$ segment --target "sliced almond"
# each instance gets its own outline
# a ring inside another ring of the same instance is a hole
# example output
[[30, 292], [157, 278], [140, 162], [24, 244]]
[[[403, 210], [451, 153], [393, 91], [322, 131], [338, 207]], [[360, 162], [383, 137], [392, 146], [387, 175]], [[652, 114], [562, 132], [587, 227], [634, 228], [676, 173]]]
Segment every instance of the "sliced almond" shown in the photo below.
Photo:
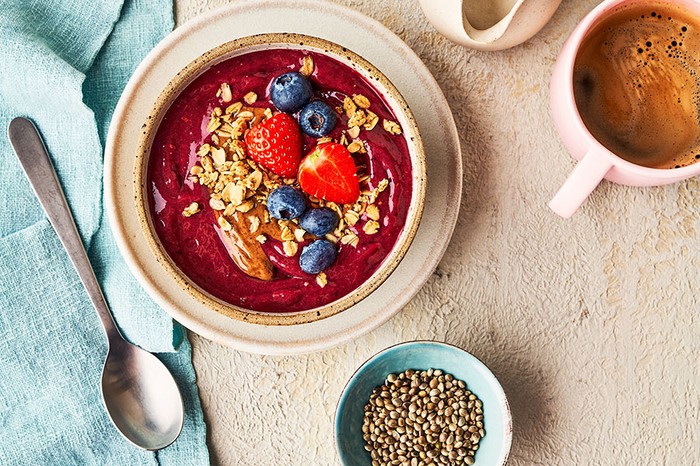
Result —
[[267, 239], [265, 235], [258, 235], [256, 238], [256, 239], [260, 244], [264, 244], [265, 243]]
[[226, 161], [226, 152], [221, 148], [212, 148], [211, 155], [213, 162], [217, 165], [223, 165]]
[[305, 230], [301, 228], [298, 228], [294, 230], [294, 236], [296, 241], [299, 242], [303, 242], [304, 240], [304, 236], [306, 232]]
[[227, 103], [231, 101], [232, 99], [232, 93], [230, 87], [228, 83], [222, 83], [221, 86], [221, 98], [223, 102]]
[[215, 210], [221, 211], [225, 210], [226, 206], [226, 204], [220, 199], [216, 199], [212, 197], [211, 199], [210, 197], [209, 203], [210, 207]]
[[349, 128], [347, 132], [347, 134], [351, 139], [355, 139], [359, 136], [360, 130], [361, 129], [357, 126], [352, 126], [354, 127]]
[[316, 281], [318, 285], [322, 288], [326, 286], [327, 284], [327, 277], [325, 273], [324, 272], [320, 272], [320, 273], [316, 275]]
[[252, 111], [246, 110], [241, 112], [236, 116], [240, 119], [247, 120], [252, 120], [255, 116]]
[[190, 174], [195, 175], [199, 175], [203, 173], [204, 172], [203, 168], [199, 165], [193, 165], [190, 170]]
[[235, 187], [235, 183], [233, 182], [228, 182], [225, 186], [221, 192], [222, 199], [227, 202], [231, 202], [233, 191]]

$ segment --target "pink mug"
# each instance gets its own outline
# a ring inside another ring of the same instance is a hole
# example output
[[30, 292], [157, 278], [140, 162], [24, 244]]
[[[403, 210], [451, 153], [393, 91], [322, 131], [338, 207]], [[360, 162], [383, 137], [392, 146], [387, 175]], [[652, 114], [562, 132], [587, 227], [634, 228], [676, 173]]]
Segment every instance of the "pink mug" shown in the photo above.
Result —
[[[556, 128], [566, 148], [579, 162], [564, 184], [550, 202], [549, 207], [560, 216], [566, 218], [571, 217], [604, 178], [615, 183], [633, 186], [655, 186], [673, 183], [700, 174], [700, 162], [680, 168], [666, 169], [649, 168], [631, 163], [617, 156], [594, 138], [586, 127], [580, 116], [575, 102], [573, 80], [574, 65], [580, 45], [593, 26], [621, 5], [631, 3], [643, 3], [643, 0], [606, 0], [589, 13], [577, 26], [565, 44], [555, 65], [550, 87], [551, 99], [551, 110]], [[673, 4], [682, 6], [700, 16], [700, 3], [696, 0], [673, 0]], [[650, 3], [659, 4], [658, 0]]]

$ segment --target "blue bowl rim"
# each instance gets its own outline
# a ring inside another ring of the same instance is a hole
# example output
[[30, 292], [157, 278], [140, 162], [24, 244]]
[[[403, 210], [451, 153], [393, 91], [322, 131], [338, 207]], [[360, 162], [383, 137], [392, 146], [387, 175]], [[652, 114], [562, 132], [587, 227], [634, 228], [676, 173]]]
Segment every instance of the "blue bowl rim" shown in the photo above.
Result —
[[490, 369], [480, 359], [464, 349], [458, 346], [449, 343], [433, 340], [413, 340], [393, 344], [381, 350], [370, 357], [356, 369], [345, 385], [337, 402], [334, 417], [333, 427], [334, 439], [336, 450], [336, 454], [341, 463], [344, 464], [340, 451], [338, 437], [337, 437], [339, 429], [338, 422], [338, 416], [341, 405], [345, 404], [348, 394], [348, 387], [356, 380], [363, 369], [381, 355], [390, 350], [402, 346], [429, 344], [448, 347], [455, 349], [474, 359], [476, 363], [480, 364], [485, 371], [492, 376], [503, 397], [504, 405], [503, 403], [504, 414], [507, 420], [503, 445], [505, 453], [503, 460], [499, 466], [506, 465], [512, 445], [512, 433], [513, 429], [512, 420], [512, 415], [509, 402], [500, 382]]

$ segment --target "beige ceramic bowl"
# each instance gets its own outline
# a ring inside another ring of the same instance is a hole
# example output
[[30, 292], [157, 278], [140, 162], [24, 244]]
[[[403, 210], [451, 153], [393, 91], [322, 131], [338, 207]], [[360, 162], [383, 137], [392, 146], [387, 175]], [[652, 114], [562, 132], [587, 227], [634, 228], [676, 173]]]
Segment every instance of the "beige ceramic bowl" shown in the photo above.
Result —
[[[143, 124], [134, 167], [134, 197], [141, 227], [155, 258], [166, 274], [191, 296], [209, 308], [232, 318], [251, 323], [266, 325], [295, 325], [317, 321], [346, 310], [366, 297], [381, 285], [397, 267], [409, 248], [418, 228], [422, 214], [426, 189], [426, 158], [416, 122], [406, 102], [394, 85], [370, 63], [350, 50], [327, 40], [300, 34], [271, 33], [245, 37], [225, 43], [208, 51], [190, 63], [173, 77], [158, 97], [149, 116]], [[148, 203], [146, 184], [146, 172], [153, 139], [163, 116], [173, 101], [185, 87], [214, 64], [239, 55], [272, 48], [303, 49], [329, 56], [349, 66], [366, 78], [384, 98], [400, 124], [409, 149], [411, 159], [413, 190], [405, 226], [394, 247], [375, 273], [353, 292], [325, 306], [293, 313], [275, 313], [251, 311], [220, 300], [202, 289], [189, 279], [170, 258], [158, 239], [152, 224]]]

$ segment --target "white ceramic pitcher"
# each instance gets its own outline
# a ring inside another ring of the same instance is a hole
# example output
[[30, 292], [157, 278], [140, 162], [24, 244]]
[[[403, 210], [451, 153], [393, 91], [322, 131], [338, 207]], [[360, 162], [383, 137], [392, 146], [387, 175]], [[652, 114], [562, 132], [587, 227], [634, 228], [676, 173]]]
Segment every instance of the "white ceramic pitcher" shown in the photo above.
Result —
[[429, 20], [437, 30], [451, 40], [464, 46], [482, 50], [500, 50], [512, 47], [526, 41], [537, 33], [551, 18], [562, 0], [419, 0], [422, 9]]

